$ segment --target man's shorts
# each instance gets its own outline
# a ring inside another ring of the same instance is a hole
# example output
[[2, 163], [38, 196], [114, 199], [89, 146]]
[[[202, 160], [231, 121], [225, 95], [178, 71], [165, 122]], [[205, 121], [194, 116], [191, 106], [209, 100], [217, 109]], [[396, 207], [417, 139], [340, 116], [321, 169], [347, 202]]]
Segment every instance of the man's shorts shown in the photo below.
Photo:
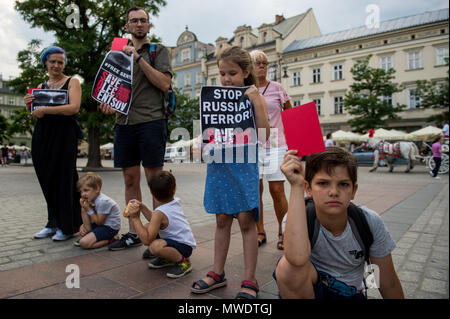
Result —
[[164, 167], [164, 159], [167, 137], [167, 124], [166, 120], [158, 120], [134, 125], [120, 125], [116, 124], [114, 129], [115, 133], [114, 138], [114, 167], [126, 168], [136, 166], [140, 166], [141, 162], [143, 167], [148, 168]]
[[193, 250], [191, 246], [169, 239], [164, 239], [162, 240], [166, 241], [168, 247], [172, 247], [176, 249], [181, 254], [186, 258], [189, 258], [191, 255]]
[[97, 241], [108, 240], [114, 237], [119, 231], [120, 230], [115, 230], [108, 226], [102, 225], [99, 226], [94, 223], [91, 224], [92, 229]]
[[265, 174], [267, 181], [285, 181], [286, 179], [285, 175], [281, 171], [280, 167], [284, 159], [284, 156], [287, 151], [287, 146], [282, 146], [278, 148], [270, 148], [268, 149], [260, 147], [258, 150], [258, 159], [259, 177], [261, 180]]

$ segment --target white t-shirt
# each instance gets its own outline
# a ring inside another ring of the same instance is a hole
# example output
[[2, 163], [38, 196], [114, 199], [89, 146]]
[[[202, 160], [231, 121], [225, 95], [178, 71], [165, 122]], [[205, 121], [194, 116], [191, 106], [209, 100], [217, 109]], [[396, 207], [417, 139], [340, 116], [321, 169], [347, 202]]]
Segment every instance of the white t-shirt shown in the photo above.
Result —
[[449, 124], [446, 123], [443, 127], [442, 132], [443, 130], [443, 135], [445, 136], [449, 136]]
[[107, 215], [104, 225], [110, 227], [115, 230], [119, 230], [121, 226], [121, 221], [120, 217], [121, 213], [119, 207], [116, 202], [109, 197], [102, 193], [101, 192], [94, 202], [96, 211], [98, 215]]
[[170, 239], [175, 241], [179, 243], [185, 244], [193, 248], [196, 248], [196, 242], [189, 224], [183, 212], [181, 204], [181, 200], [178, 198], [174, 198], [174, 200], [170, 202], [157, 207], [155, 211], [157, 210], [163, 213], [167, 217], [169, 221], [169, 225], [164, 229], [159, 231], [159, 234], [162, 239]]
[[325, 143], [325, 146], [328, 147], [333, 147], [334, 145], [334, 143], [332, 139], [327, 139]]

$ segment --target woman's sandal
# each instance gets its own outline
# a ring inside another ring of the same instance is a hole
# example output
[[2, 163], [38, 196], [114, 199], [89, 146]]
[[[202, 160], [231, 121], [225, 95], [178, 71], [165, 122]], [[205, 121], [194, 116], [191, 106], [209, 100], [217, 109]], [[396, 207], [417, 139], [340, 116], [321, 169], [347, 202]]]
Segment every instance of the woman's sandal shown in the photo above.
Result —
[[[243, 280], [241, 284], [241, 288], [246, 288], [252, 290], [256, 292], [256, 295], [259, 291], [259, 287], [257, 283], [254, 283], [250, 281], [247, 280]], [[236, 295], [235, 299], [256, 299], [256, 296], [251, 295], [251, 294], [244, 292], [240, 292]]]
[[[191, 287], [191, 292], [198, 294], [201, 294], [206, 293], [214, 289], [225, 286], [227, 285], [227, 281], [225, 278], [225, 272], [220, 275], [212, 271], [209, 271], [206, 276], [211, 278], [215, 281], [213, 284], [209, 285], [203, 280], [199, 280], [193, 283]], [[197, 284], [199, 288], [194, 288]]]
[[267, 242], [267, 239], [266, 234], [264, 231], [263, 233], [259, 233], [256, 235], [260, 236], [264, 236], [262, 240], [258, 239], [258, 247], [259, 247]]
[[280, 250], [284, 250], [284, 236], [283, 234], [278, 234], [279, 238], [279, 239], [277, 243], [277, 249]]

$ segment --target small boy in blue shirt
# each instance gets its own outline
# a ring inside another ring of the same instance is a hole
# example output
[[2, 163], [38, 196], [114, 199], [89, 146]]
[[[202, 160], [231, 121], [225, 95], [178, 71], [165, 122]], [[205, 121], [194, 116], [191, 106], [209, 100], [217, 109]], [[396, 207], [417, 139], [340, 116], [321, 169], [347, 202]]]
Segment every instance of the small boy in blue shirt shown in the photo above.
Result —
[[88, 172], [78, 180], [77, 186], [81, 194], [80, 202], [81, 208], [81, 212], [83, 223], [80, 227], [80, 232], [81, 238], [73, 244], [80, 246], [86, 249], [93, 249], [105, 246], [113, 240], [115, 235], [119, 232], [121, 225], [120, 215], [121, 213], [119, 207], [116, 202], [101, 192], [102, 182], [102, 178], [97, 174], [92, 172]]

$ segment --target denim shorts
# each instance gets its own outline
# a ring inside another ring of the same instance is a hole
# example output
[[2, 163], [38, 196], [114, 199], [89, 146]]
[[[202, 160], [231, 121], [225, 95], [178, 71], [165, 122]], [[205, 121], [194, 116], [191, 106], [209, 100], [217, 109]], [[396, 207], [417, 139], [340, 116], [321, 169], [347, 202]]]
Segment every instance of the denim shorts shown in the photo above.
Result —
[[116, 124], [114, 129], [115, 133], [114, 138], [114, 167], [126, 168], [135, 166], [139, 166], [142, 162], [143, 167], [148, 168], [164, 167], [164, 159], [167, 137], [167, 120], [157, 120], [149, 122], [132, 125], [120, 125]]
[[102, 225], [99, 226], [94, 223], [92, 225], [91, 223], [92, 231], [95, 236], [97, 241], [108, 240], [114, 237], [119, 231], [120, 230], [115, 230], [108, 226]]
[[176, 249], [181, 254], [186, 258], [189, 258], [191, 255], [193, 250], [191, 246], [169, 239], [162, 239], [166, 241], [168, 247], [172, 247]]

